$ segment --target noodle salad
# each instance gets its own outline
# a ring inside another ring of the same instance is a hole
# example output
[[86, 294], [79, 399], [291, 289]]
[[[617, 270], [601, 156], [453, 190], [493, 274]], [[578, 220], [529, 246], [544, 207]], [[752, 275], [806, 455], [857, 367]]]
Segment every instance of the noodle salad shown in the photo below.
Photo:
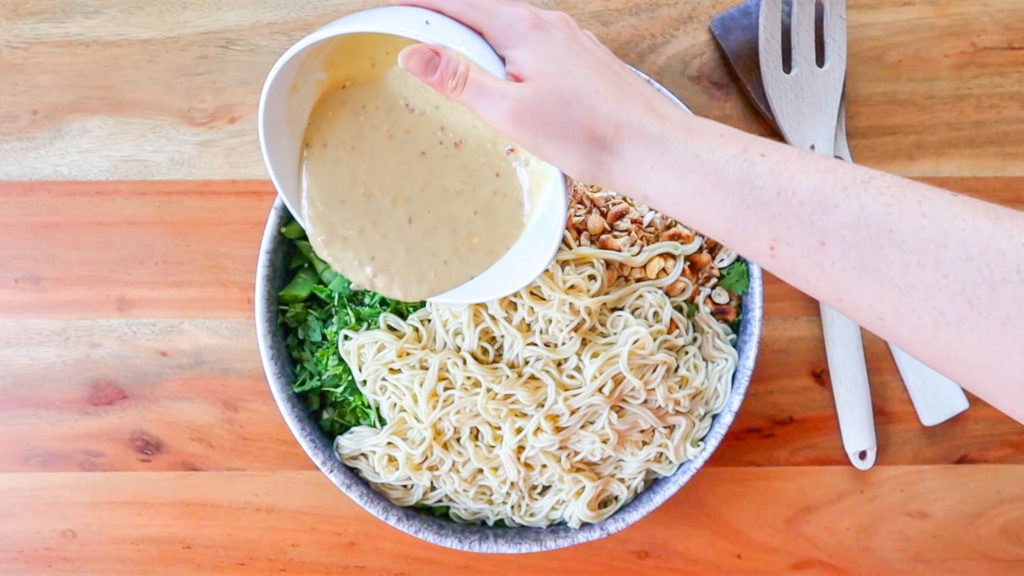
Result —
[[735, 254], [664, 216], [611, 192], [575, 183], [563, 246], [547, 271], [528, 288], [498, 301], [468, 306], [394, 302], [371, 292], [354, 290], [301, 245], [301, 229], [290, 225], [282, 231], [295, 243], [294, 278], [281, 293], [280, 323], [288, 332], [288, 349], [297, 367], [293, 390], [304, 394], [326, 433], [334, 436], [337, 456], [395, 504], [423, 508], [458, 521], [515, 526], [579, 525], [601, 521], [627, 503], [655, 479], [669, 475], [703, 449], [703, 437], [728, 397], [736, 360], [734, 328], [741, 316], [739, 298], [746, 289], [746, 265]]

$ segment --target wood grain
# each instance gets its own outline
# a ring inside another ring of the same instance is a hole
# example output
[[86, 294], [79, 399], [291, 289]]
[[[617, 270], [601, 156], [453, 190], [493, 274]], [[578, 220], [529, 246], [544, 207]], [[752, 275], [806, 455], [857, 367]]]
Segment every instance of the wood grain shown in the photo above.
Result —
[[223, 470], [312, 470], [312, 464], [287, 430], [264, 380], [251, 321], [176, 320], [150, 320], [0, 321], [0, 435], [0, 471]]
[[0, 183], [0, 220], [6, 233], [0, 245], [0, 317], [251, 317], [253, 285], [259, 241], [274, 196], [269, 182], [253, 182], [17, 183]]
[[[0, 574], [278, 573], [339, 574], [741, 574], [791, 572], [838, 574], [1024, 574], [1024, 428], [975, 398], [969, 411], [935, 428], [920, 427], [884, 342], [865, 334], [879, 445], [878, 467], [864, 474], [847, 466], [840, 447], [815, 302], [768, 273], [765, 331], [754, 381], [727, 439], [692, 483], [652, 515], [617, 536], [569, 550], [515, 557], [461, 554], [425, 544], [370, 517], [314, 469], [277, 414], [261, 372], [251, 318], [257, 245], [273, 195], [260, 160], [255, 131], [256, 101], [265, 73], [284, 48], [309, 31], [351, 10], [376, 5], [378, 0], [126, 2], [122, 0], [0, 2], [0, 359]], [[926, 181], [1024, 210], [1024, 4], [1016, 0], [965, 2], [954, 0], [850, 0], [849, 131], [854, 157], [869, 165]], [[763, 136], [769, 134], [732, 79], [708, 32], [709, 17], [740, 0], [624, 2], [620, 0], [547, 0], [541, 4], [570, 11], [619, 55], [665, 84], [699, 113]], [[10, 179], [72, 182], [1, 182]]]
[[[4, 2], [0, 37], [0, 179], [249, 179], [266, 177], [257, 146], [255, 115], [259, 91], [270, 66], [291, 43], [319, 26], [350, 11], [378, 4], [370, 0], [229, 2], [125, 3], [116, 0]], [[895, 5], [884, 0], [859, 0], [849, 2], [849, 134], [854, 155], [861, 163], [910, 176], [1024, 176], [1024, 108], [1018, 90], [1024, 83], [1024, 6], [1017, 0], [978, 2], [916, 0]], [[652, 74], [699, 113], [763, 135], [768, 131], [738, 90], [707, 29], [710, 17], [737, 2], [733, 0], [634, 3], [617, 0], [549, 0], [540, 4], [569, 11], [628, 62]]]
[[[62, 183], [0, 182], [0, 226], [6, 233], [0, 245], [0, 318], [235, 317], [251, 317], [256, 257], [266, 216], [273, 201], [273, 189], [268, 181], [230, 181], [222, 182], [66, 182]], [[934, 184], [1019, 209], [1024, 208], [1024, 178], [948, 178], [925, 180]], [[765, 294], [768, 317], [818, 316], [817, 302], [767, 273]]]
[[849, 2], [848, 128], [853, 156], [858, 163], [909, 176], [1021, 175], [1024, 167], [1024, 99], [1019, 98], [1024, 81], [1024, 3], [1012, 0], [1001, 2], [962, 2], [954, 0], [931, 2], [902, 2], [897, 6], [886, 0]]
[[[723, 443], [709, 461], [710, 466], [767, 466], [842, 465], [848, 461], [841, 447], [838, 424], [830, 386], [820, 321], [814, 317], [802, 318], [771, 318], [766, 321], [755, 373], [742, 408]], [[925, 427], [920, 424], [885, 341], [865, 331], [864, 345], [870, 383], [878, 447], [877, 465], [995, 462], [1024, 464], [1024, 427], [970, 394], [970, 409], [938, 427]]]
[[268, 574], [282, 572], [308, 574], [622, 574], [754, 574], [800, 572], [823, 574], [1019, 574], [1024, 564], [1024, 467], [980, 465], [967, 467], [888, 467], [863, 474], [846, 467], [790, 469], [706, 469], [663, 507], [618, 535], [569, 550], [517, 556], [481, 555], [442, 550], [386, 526], [348, 500], [318, 472], [270, 473], [203, 473], [11, 474], [0, 476], [0, 505], [5, 509], [6, 532], [0, 540], [0, 572], [24, 574], [146, 574], [158, 565], [162, 573]]
[[[281, 423], [263, 381], [250, 320], [256, 248], [273, 192], [266, 181], [236, 182], [0, 183], [0, 222], [7, 234], [0, 246], [0, 367], [0, 471], [144, 470], [306, 470], [310, 465]], [[712, 466], [800, 466], [842, 463], [815, 302], [768, 274], [765, 334], [755, 379], [742, 412]], [[969, 412], [938, 428], [922, 428], [917, 421], [887, 349], [875, 337], [866, 338], [882, 464], [925, 464], [991, 462], [1024, 463], [1024, 429], [976, 398]], [[938, 179], [935, 183], [1008, 205], [1024, 207], [1024, 179]]]
[[[311, 470], [310, 462], [283, 424], [264, 380], [250, 320], [121, 319], [117, 320], [0, 320], [0, 454], [0, 472], [252, 470]], [[741, 412], [709, 466], [784, 466], [841, 465], [846, 461], [840, 445], [819, 323], [815, 318], [767, 320], [758, 366]], [[870, 335], [864, 339], [871, 380], [879, 446], [879, 464], [1024, 463], [1024, 428], [976, 398], [970, 410], [935, 429], [920, 426], [886, 346]]]

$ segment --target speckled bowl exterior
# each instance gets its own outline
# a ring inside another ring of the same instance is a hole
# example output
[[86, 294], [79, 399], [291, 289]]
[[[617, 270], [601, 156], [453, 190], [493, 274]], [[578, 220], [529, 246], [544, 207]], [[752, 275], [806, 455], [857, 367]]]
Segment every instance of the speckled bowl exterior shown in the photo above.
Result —
[[[289, 213], [279, 198], [271, 210], [264, 233], [258, 263], [255, 293], [255, 320], [262, 363], [273, 396], [288, 426], [302, 447], [320, 470], [349, 497], [373, 515], [404, 532], [430, 542], [454, 549], [485, 553], [525, 553], [562, 548], [598, 539], [616, 533], [647, 515], [671, 497], [701, 468], [723, 439], [743, 400], [753, 372], [761, 334], [763, 310], [763, 289], [761, 269], [755, 264], [749, 264], [750, 288], [743, 298], [743, 318], [737, 339], [738, 361], [729, 398], [722, 412], [716, 416], [706, 437], [704, 449], [698, 457], [681, 465], [674, 475], [654, 481], [649, 488], [606, 520], [574, 529], [562, 525], [546, 528], [502, 528], [456, 523], [392, 504], [337, 458], [333, 450], [333, 439], [322, 432], [300, 397], [291, 390], [291, 362], [286, 350], [283, 333], [277, 326], [277, 293], [285, 282], [285, 242], [278, 231], [289, 219]], [[656, 89], [683, 106], [672, 94], [642, 73], [638, 72]]]

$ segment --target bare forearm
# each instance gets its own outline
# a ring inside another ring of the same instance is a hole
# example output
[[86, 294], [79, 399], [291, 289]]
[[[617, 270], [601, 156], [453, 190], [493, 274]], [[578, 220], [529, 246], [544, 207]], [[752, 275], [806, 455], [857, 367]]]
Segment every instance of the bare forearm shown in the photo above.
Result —
[[642, 153], [651, 169], [633, 179], [621, 178], [620, 188], [724, 242], [803, 291], [831, 305], [948, 376], [1024, 423], [1024, 319], [1024, 216], [1015, 211], [883, 173], [804, 153], [779, 143], [753, 137], [707, 120], [680, 117], [676, 125], [667, 124], [674, 135]]
[[686, 114], [650, 87], [595, 38], [563, 14], [540, 10], [528, 4], [482, 0], [399, 0], [445, 12], [481, 32], [505, 59], [510, 78], [498, 79], [481, 72], [450, 51], [424, 46], [405, 49], [400, 64], [450, 98], [471, 108], [499, 131], [574, 177], [630, 194], [713, 236], [808, 293], [832, 305], [1024, 422], [1024, 308], [1017, 301], [1024, 291], [1024, 214], [844, 163], [817, 157]]

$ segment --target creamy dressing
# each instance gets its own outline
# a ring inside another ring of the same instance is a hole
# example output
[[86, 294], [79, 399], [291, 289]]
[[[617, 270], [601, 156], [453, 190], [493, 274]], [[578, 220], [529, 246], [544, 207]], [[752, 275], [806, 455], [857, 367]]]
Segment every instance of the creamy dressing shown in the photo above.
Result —
[[523, 229], [529, 203], [528, 178], [520, 178], [529, 159], [462, 105], [450, 101], [397, 66], [397, 54], [413, 41], [389, 35], [360, 34], [340, 37], [324, 60], [325, 92], [311, 112], [304, 137], [302, 159], [303, 207], [311, 244], [318, 255], [354, 283], [393, 298], [414, 302], [443, 293], [481, 274], [515, 243]]

